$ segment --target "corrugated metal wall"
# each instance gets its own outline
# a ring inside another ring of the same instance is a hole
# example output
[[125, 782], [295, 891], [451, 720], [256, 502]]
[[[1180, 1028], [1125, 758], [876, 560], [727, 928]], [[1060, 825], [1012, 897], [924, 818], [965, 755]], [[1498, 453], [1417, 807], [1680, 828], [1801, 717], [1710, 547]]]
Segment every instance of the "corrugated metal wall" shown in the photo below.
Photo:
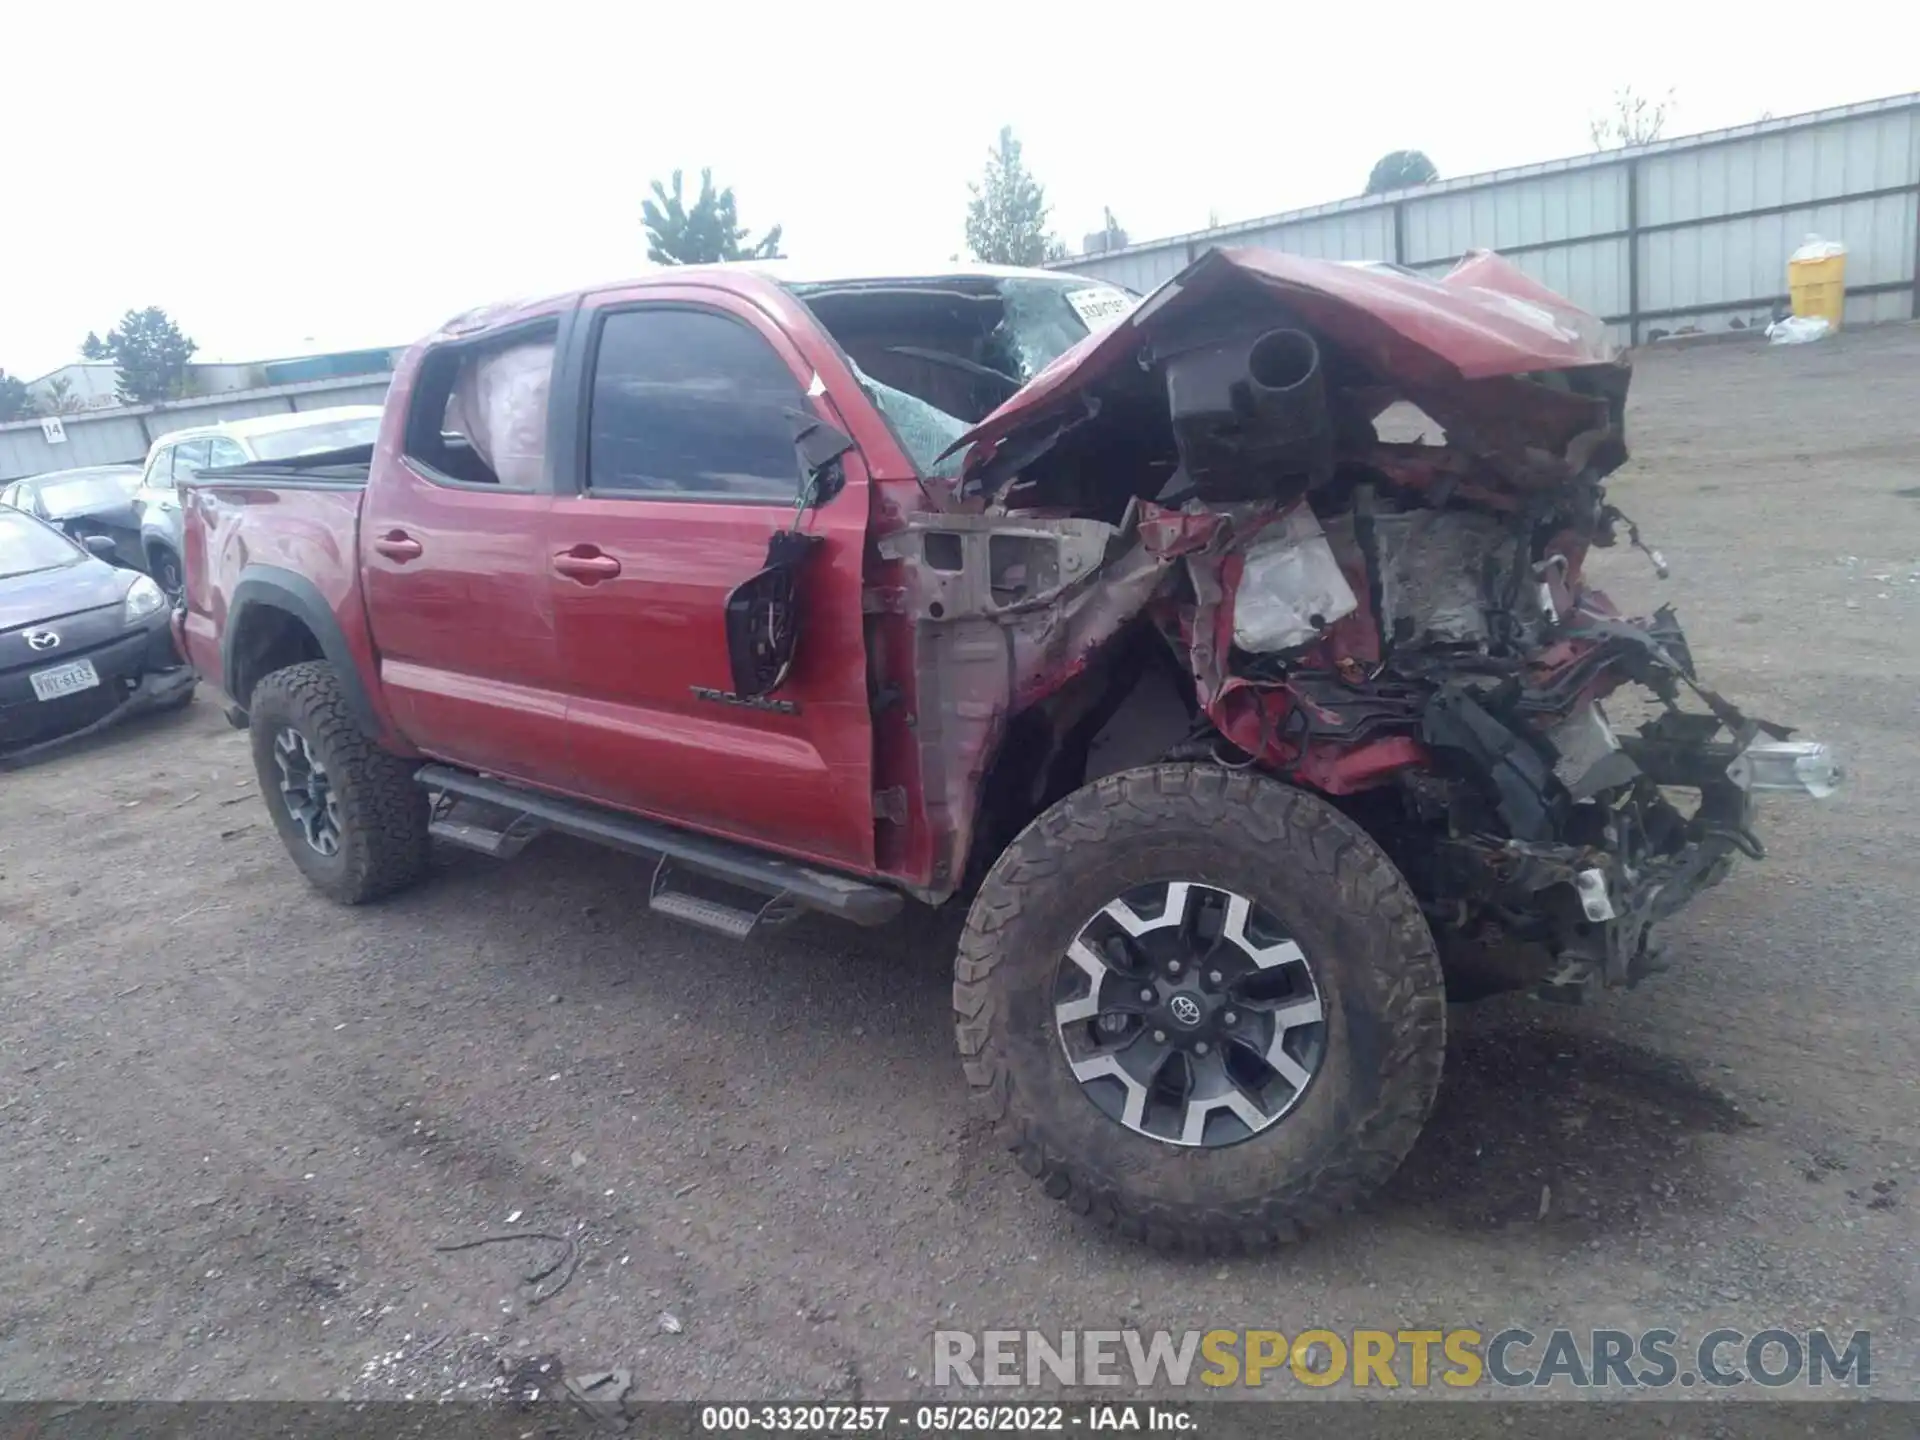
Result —
[[1148, 292], [1215, 244], [1264, 246], [1323, 258], [1390, 260], [1424, 271], [1444, 271], [1469, 249], [1497, 249], [1535, 277], [1611, 322], [1621, 340], [1634, 344], [1659, 331], [1763, 323], [1786, 297], [1786, 258], [1810, 231], [1849, 246], [1847, 322], [1920, 317], [1920, 93], [1612, 152], [1451, 180], [1382, 196], [1359, 198], [1065, 262], [1063, 267]]
[[179, 401], [164, 406], [81, 413], [62, 417], [65, 443], [49, 443], [38, 420], [0, 425], [0, 483], [48, 471], [111, 463], [143, 463], [153, 440], [174, 430], [232, 420], [337, 406], [383, 404], [391, 375], [374, 375], [294, 384]]

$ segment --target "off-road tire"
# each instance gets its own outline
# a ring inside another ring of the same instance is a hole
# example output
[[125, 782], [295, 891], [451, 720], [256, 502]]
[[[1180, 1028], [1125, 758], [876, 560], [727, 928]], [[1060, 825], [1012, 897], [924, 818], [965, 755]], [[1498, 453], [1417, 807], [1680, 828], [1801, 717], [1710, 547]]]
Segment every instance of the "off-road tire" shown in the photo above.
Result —
[[[356, 723], [334, 668], [326, 662], [305, 662], [274, 671], [257, 683], [249, 701], [250, 739], [257, 776], [274, 825], [293, 860], [316, 890], [341, 903], [356, 906], [415, 885], [426, 874], [429, 852], [427, 795], [412, 779], [413, 765], [381, 749]], [[339, 851], [325, 857], [311, 847], [280, 797], [280, 774], [273, 755], [274, 738], [284, 726], [296, 729], [323, 762], [338, 796], [341, 821]]]
[[[1434, 1102], [1446, 1049], [1444, 986], [1432, 934], [1403, 878], [1371, 838], [1324, 800], [1264, 778], [1207, 765], [1166, 764], [1110, 776], [1069, 796], [1036, 819], [995, 862], [971, 908], [957, 957], [954, 996], [957, 1038], [974, 1106], [1046, 1193], [1111, 1228], [1161, 1249], [1229, 1254], [1287, 1243], [1360, 1200], [1391, 1176], [1411, 1148]], [[1210, 1149], [1176, 1147], [1126, 1129], [1096, 1109], [1070, 1071], [1053, 1016], [1056, 966], [1087, 917], [1134, 886], [1176, 878], [1229, 887], [1285, 920], [1309, 959], [1325, 1006], [1328, 1050], [1301, 1100], [1277, 1124], [1238, 1144]]]

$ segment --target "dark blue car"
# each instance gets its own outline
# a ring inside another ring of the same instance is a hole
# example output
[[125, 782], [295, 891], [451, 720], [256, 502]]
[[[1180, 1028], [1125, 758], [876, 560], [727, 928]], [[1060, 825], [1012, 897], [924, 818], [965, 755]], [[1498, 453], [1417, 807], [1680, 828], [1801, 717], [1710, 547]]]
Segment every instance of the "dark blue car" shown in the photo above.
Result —
[[108, 550], [111, 542], [101, 537], [84, 546], [53, 526], [17, 510], [0, 506], [0, 757], [17, 758], [51, 743], [95, 731], [139, 712], [179, 707], [191, 700], [195, 679], [174, 649], [165, 594], [150, 577], [108, 564], [93, 549]]

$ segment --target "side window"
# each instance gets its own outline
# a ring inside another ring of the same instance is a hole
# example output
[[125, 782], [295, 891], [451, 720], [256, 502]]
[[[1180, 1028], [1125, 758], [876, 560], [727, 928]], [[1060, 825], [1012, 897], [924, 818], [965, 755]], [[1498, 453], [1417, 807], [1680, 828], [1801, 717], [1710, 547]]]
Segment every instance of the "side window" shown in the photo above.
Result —
[[213, 468], [242, 465], [247, 463], [248, 457], [239, 444], [232, 440], [222, 437], [213, 437], [210, 442], [210, 454], [209, 465]]
[[548, 408], [557, 326], [548, 324], [484, 345], [451, 345], [426, 355], [413, 383], [402, 451], [426, 477], [439, 483], [480, 484], [521, 491], [539, 489], [545, 474]]
[[196, 471], [209, 468], [209, 441], [204, 438], [180, 442], [174, 449], [173, 477], [175, 485], [192, 479]]
[[147, 487], [157, 489], [173, 489], [172, 466], [173, 446], [165, 446], [156, 451], [149, 465], [144, 481]]
[[609, 313], [601, 328], [592, 383], [587, 484], [593, 493], [640, 498], [684, 496], [792, 504], [801, 478], [794, 442], [796, 419], [811, 415], [802, 387], [766, 340], [746, 325], [716, 312], [656, 308]]

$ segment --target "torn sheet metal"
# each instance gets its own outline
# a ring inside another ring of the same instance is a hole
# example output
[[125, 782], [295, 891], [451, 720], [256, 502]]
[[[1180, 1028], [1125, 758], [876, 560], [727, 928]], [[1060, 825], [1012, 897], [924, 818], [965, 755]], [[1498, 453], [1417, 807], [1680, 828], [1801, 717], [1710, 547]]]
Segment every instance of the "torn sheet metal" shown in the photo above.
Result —
[[1139, 303], [1124, 320], [1075, 344], [954, 445], [971, 447], [969, 473], [986, 463], [1001, 440], [1026, 427], [1068, 413], [1097, 381], [1140, 354], [1159, 334], [1195, 313], [1210, 296], [1234, 286], [1250, 287], [1284, 303], [1298, 321], [1341, 347], [1443, 424], [1455, 442], [1469, 440], [1516, 476], [1541, 467], [1557, 472], [1575, 438], [1610, 430], [1608, 384], [1587, 395], [1521, 377], [1613, 366], [1618, 357], [1602, 323], [1490, 252], [1472, 252], [1446, 277], [1433, 279], [1389, 266], [1345, 264], [1266, 250], [1227, 248], [1210, 251]]
[[1041, 701], [1083, 672], [1125, 625], [1141, 613], [1172, 574], [1177, 558], [1128, 542], [1118, 527], [1093, 520], [922, 513], [877, 542], [883, 560], [903, 562], [907, 588], [901, 604], [914, 621], [914, 666], [918, 707], [914, 724], [929, 829], [936, 839], [935, 891], [946, 891], [960, 880], [972, 842], [982, 781], [1011, 716]]
[[1268, 528], [1245, 550], [1233, 610], [1233, 639], [1241, 649], [1255, 653], [1274, 653], [1304, 645], [1322, 633], [1330, 624], [1358, 608], [1354, 594], [1312, 509], [1301, 503]]
[[[1494, 636], [1489, 611], [1507, 612], [1516, 573], [1525, 564], [1522, 537], [1498, 517], [1466, 511], [1421, 509], [1396, 513], [1382, 512], [1369, 515], [1375, 551], [1383, 633], [1393, 647], [1435, 645], [1487, 647]], [[1538, 610], [1537, 589], [1523, 588], [1518, 597], [1530, 610]]]

